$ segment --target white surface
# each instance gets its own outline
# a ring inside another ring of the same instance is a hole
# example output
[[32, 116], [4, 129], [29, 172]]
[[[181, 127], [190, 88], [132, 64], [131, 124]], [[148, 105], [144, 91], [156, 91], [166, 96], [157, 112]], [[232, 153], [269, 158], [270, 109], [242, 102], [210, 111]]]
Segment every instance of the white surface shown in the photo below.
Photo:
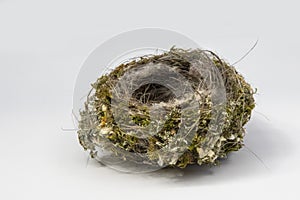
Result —
[[[1, 159], [0, 172], [0, 199], [105, 199], [111, 197], [115, 199], [148, 199], [157, 198], [185, 199], [189, 198], [230, 199], [251, 199], [255, 198], [282, 199], [299, 199], [300, 159], [298, 115], [300, 109], [299, 102], [299, 62], [300, 30], [297, 22], [300, 16], [298, 10], [300, 4], [296, 1], [284, 1], [280, 3], [272, 1], [225, 1], [217, 3], [194, 1], [186, 1], [179, 3], [172, 1], [111, 1], [107, 2], [93, 1], [34, 1], [0, 0], [0, 54], [1, 128], [0, 155]], [[78, 143], [75, 132], [62, 132], [61, 127], [72, 128], [71, 115], [73, 87], [82, 62], [93, 48], [115, 34], [140, 27], [160, 27], [178, 31], [190, 37], [204, 47], [215, 51], [232, 63], [240, 58], [259, 37], [259, 44], [249, 56], [237, 65], [238, 69], [259, 92], [256, 96], [257, 104], [252, 120], [247, 126], [246, 146], [258, 155], [262, 162], [245, 148], [239, 152], [233, 154], [219, 167], [212, 168], [200, 167], [191, 167], [184, 171], [170, 170], [144, 175], [121, 174], [91, 161], [87, 162], [87, 157]], [[259, 113], [266, 115], [268, 120]]]

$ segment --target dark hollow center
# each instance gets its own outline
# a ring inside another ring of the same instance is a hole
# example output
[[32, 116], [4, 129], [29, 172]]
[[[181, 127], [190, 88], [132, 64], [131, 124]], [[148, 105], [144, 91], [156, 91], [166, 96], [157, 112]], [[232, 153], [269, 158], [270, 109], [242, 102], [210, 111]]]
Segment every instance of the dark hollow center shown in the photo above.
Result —
[[162, 85], [154, 83], [149, 83], [151, 84], [147, 84], [143, 85], [136, 90], [134, 92], [132, 95], [133, 98], [145, 104], [157, 103], [162, 102], [167, 102], [175, 98], [175, 96], [172, 91], [168, 88]]

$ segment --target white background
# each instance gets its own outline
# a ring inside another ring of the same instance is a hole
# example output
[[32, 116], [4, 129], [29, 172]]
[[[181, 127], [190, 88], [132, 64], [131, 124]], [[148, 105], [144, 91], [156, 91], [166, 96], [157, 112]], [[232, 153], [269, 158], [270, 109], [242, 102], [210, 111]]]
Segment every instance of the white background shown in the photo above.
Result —
[[[0, 199], [141, 199], [264, 199], [299, 199], [300, 162], [299, 133], [299, 76], [300, 18], [298, 1], [215, 1], [121, 1], [71, 1], [53, 0], [49, 1], [33, 0], [0, 0], [0, 135]], [[258, 91], [256, 96], [257, 106], [250, 122], [247, 126], [246, 148], [230, 156], [220, 167], [190, 167], [185, 170], [165, 170], [150, 174], [123, 174], [104, 167], [93, 161], [89, 161], [78, 142], [76, 132], [63, 132], [61, 128], [74, 128], [71, 117], [73, 87], [81, 65], [90, 52], [97, 46], [112, 36], [122, 32], [143, 27], [157, 27], [175, 30], [188, 36], [205, 48], [215, 51], [231, 63], [237, 60], [259, 39], [258, 45], [250, 55], [235, 66]]]

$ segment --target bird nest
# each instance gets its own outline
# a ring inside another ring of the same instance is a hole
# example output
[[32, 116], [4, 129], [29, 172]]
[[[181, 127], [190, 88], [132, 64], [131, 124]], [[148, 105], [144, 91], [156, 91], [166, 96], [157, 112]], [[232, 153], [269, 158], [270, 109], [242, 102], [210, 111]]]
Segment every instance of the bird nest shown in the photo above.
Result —
[[114, 70], [99, 77], [96, 82], [92, 84], [92, 89], [80, 114], [78, 135], [80, 143], [84, 149], [90, 152], [91, 157], [112, 165], [124, 162], [136, 165], [143, 165], [157, 167], [175, 166], [183, 168], [190, 164], [217, 164], [220, 158], [225, 158], [229, 152], [236, 151], [242, 147], [245, 130], [244, 126], [249, 120], [255, 104], [253, 96], [255, 92], [239, 73], [231, 66], [212, 52], [198, 49], [190, 50], [171, 48], [170, 50], [158, 55], [146, 55], [142, 57], [132, 59], [118, 66]]

